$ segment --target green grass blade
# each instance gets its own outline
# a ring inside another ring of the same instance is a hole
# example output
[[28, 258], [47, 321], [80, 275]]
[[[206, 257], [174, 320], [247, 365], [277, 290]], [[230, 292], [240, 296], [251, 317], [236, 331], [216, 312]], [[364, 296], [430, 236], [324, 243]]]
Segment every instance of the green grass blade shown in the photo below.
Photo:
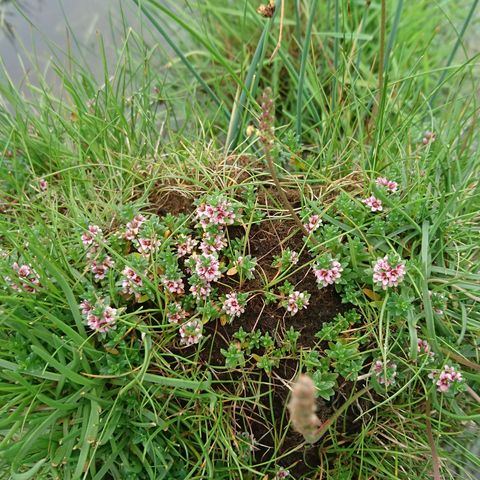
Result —
[[305, 74], [309, 52], [313, 24], [316, 14], [318, 0], [313, 0], [309, 18], [308, 21], [304, 41], [302, 47], [301, 62], [298, 77], [297, 95], [296, 114], [296, 133], [298, 138], [301, 138], [302, 132], [302, 114], [304, 106], [304, 100], [305, 96], [304, 87]]

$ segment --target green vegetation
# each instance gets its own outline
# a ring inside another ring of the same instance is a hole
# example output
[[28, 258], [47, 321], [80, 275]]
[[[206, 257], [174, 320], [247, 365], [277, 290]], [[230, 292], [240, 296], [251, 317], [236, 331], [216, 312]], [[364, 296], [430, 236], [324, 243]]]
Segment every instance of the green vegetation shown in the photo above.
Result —
[[[101, 39], [98, 51], [105, 63], [105, 77], [99, 82], [84, 63], [69, 58], [69, 68], [53, 65], [62, 89], [52, 88], [45, 78], [17, 89], [6, 72], [0, 86], [0, 272], [0, 479], [330, 479], [334, 480], [475, 478], [480, 462], [472, 450], [480, 423], [479, 198], [477, 59], [465, 45], [477, 2], [294, 0], [264, 6], [260, 15], [256, 1], [203, 0], [170, 7], [156, 0], [133, 0], [131, 7], [142, 19], [140, 31], [125, 28], [115, 65], [108, 66]], [[312, 445], [292, 430], [287, 405], [293, 383], [302, 372], [314, 380], [319, 427]]]

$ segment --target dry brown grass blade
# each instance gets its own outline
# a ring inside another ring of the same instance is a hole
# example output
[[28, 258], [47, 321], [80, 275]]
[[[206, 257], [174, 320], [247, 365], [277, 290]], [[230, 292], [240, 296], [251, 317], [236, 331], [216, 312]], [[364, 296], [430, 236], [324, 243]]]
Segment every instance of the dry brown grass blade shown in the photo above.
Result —
[[285, 4], [285, 0], [281, 0], [280, 22], [279, 25], [279, 35], [277, 43], [273, 52], [269, 59], [269, 62], [272, 62], [277, 53], [281, 46], [283, 34], [284, 16]]

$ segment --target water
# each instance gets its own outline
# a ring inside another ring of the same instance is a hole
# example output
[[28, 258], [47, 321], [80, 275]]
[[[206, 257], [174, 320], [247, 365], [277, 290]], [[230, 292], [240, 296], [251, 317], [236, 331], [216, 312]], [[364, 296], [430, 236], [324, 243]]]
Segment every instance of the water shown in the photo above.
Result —
[[28, 75], [29, 80], [34, 82], [38, 75], [47, 71], [52, 59], [52, 46], [59, 62], [65, 65], [69, 64], [65, 52], [70, 51], [73, 58], [82, 58], [97, 78], [101, 78], [103, 70], [102, 61], [99, 51], [99, 34], [104, 38], [107, 59], [115, 60], [115, 48], [112, 41], [113, 36], [120, 33], [122, 24], [121, 5], [126, 16], [128, 24], [139, 25], [138, 16], [132, 1], [106, 0], [16, 0], [0, 0], [0, 56], [6, 71], [15, 85], [21, 85]]

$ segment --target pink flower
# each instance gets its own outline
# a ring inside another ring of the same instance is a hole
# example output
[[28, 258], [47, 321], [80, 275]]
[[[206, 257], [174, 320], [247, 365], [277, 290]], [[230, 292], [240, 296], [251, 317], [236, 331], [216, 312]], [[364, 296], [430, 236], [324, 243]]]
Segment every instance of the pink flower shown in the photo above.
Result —
[[48, 183], [43, 177], [39, 182], [39, 186], [41, 190], [42, 191], [46, 191], [48, 188]]
[[301, 309], [306, 309], [309, 304], [309, 299], [310, 295], [304, 292], [295, 291], [289, 295], [287, 302], [287, 310], [293, 316]]
[[82, 314], [82, 315], [86, 316], [87, 315], [93, 310], [93, 306], [86, 300], [84, 300], [79, 304]]
[[429, 344], [426, 340], [422, 339], [418, 339], [417, 348], [418, 353], [422, 354], [426, 354], [430, 357], [432, 358], [436, 355], [435, 354], [431, 349], [431, 348]]
[[124, 277], [122, 281], [122, 289], [123, 293], [129, 295], [134, 293], [137, 298], [139, 295], [138, 290], [143, 284], [142, 278], [130, 267], [126, 266], [122, 273]]
[[126, 224], [127, 229], [125, 234], [125, 238], [130, 241], [135, 239], [139, 233], [141, 227], [146, 220], [146, 219], [143, 215], [139, 214], [138, 214], [129, 222]]
[[99, 331], [102, 327], [102, 321], [101, 317], [98, 316], [91, 313], [89, 314], [88, 314], [86, 319], [87, 321], [88, 326], [93, 330]]
[[222, 226], [233, 224], [235, 220], [236, 216], [233, 210], [231, 203], [224, 199], [221, 199], [217, 205], [207, 204], [201, 204], [196, 211], [196, 216], [201, 226], [205, 229], [212, 224]]
[[314, 265], [313, 270], [315, 276], [319, 285], [323, 287], [336, 283], [341, 277], [341, 273], [343, 272], [343, 268], [341, 264], [336, 260], [332, 260], [329, 269], [321, 268], [320, 269], [318, 265]]
[[182, 238], [183, 241], [177, 245], [177, 251], [178, 257], [183, 257], [183, 256], [191, 254], [193, 250], [198, 243], [198, 241], [190, 236], [184, 236], [186, 237]]
[[436, 134], [433, 132], [428, 130], [426, 131], [425, 132], [422, 141], [423, 144], [426, 145], [435, 141], [436, 139]]
[[436, 383], [437, 386], [437, 390], [442, 393], [446, 392], [450, 389], [451, 379], [446, 375], [442, 372], [439, 378]]
[[179, 295], [183, 295], [184, 293], [184, 283], [182, 279], [181, 278], [177, 279], [169, 279], [166, 277], [162, 277], [161, 281], [167, 290], [171, 293]]
[[111, 326], [113, 321], [114, 322], [117, 315], [117, 309], [107, 306], [104, 311], [103, 314], [103, 320], [107, 322]]
[[398, 183], [394, 181], [391, 181], [384, 177], [378, 177], [376, 180], [376, 184], [379, 186], [387, 187], [386, 188], [389, 192], [394, 193], [397, 191], [398, 187]]
[[185, 323], [181, 326], [179, 331], [181, 339], [181, 343], [187, 346], [191, 346], [192, 345], [197, 344], [202, 337], [203, 324], [198, 320], [192, 320]]
[[372, 212], [381, 211], [383, 210], [382, 204], [381, 200], [377, 199], [375, 196], [371, 195], [371, 196], [363, 200], [362, 202], [368, 206], [369, 206]]
[[227, 245], [227, 241], [223, 232], [213, 235], [208, 233], [204, 235], [203, 239], [200, 245], [200, 250], [205, 254], [212, 254], [220, 251], [224, 249]]
[[16, 264], [15, 262], [13, 265], [14, 270], [16, 270], [17, 274], [20, 278], [27, 278], [31, 273], [31, 268], [27, 265], [18, 266], [17, 262]]
[[374, 371], [378, 376], [383, 370], [383, 362], [380, 360], [376, 360], [378, 361], [375, 361], [373, 369], [374, 369]]
[[306, 231], [310, 234], [319, 228], [320, 225], [322, 225], [322, 221], [319, 216], [320, 215], [313, 215], [309, 217], [308, 223], [304, 224], [304, 227]]
[[198, 299], [206, 300], [211, 293], [212, 289], [209, 283], [204, 283], [206, 284], [194, 285], [190, 286], [190, 291], [195, 298]]
[[236, 316], [239, 317], [245, 311], [245, 307], [240, 302], [238, 298], [236, 293], [229, 293], [231, 294], [226, 294], [226, 298], [223, 304], [222, 308], [226, 314], [232, 317]]
[[17, 291], [22, 290], [28, 293], [37, 293], [39, 287], [41, 287], [40, 278], [37, 272], [29, 265], [24, 264], [20, 266], [15, 261], [12, 265], [12, 269], [16, 274], [19, 282], [12, 281], [11, 277], [5, 277], [5, 279], [10, 285], [13, 289]]
[[160, 245], [161, 242], [159, 240], [155, 239], [139, 238], [138, 240], [138, 244], [137, 248], [138, 252], [145, 256], [147, 256], [151, 253], [155, 251]]
[[444, 371], [446, 375], [449, 375], [452, 381], [456, 381], [460, 382], [463, 381], [463, 377], [461, 373], [461, 372], [456, 371], [454, 367], [453, 366], [451, 367], [447, 365], [444, 366]]
[[102, 231], [98, 226], [94, 225], [89, 225], [88, 228], [87, 232], [84, 233], [81, 237], [82, 242], [85, 246], [89, 246], [93, 244], [95, 239], [101, 235]]
[[435, 383], [439, 392], [443, 393], [448, 392], [454, 383], [459, 383], [463, 381], [463, 375], [453, 367], [446, 364], [443, 369], [439, 374], [435, 371], [428, 375]]
[[199, 278], [205, 282], [209, 283], [210, 282], [216, 281], [221, 277], [221, 273], [218, 258], [212, 254], [204, 254], [196, 257], [196, 263], [195, 270]]
[[95, 280], [103, 280], [105, 277], [108, 271], [114, 264], [113, 260], [107, 255], [101, 263], [100, 263], [95, 260], [91, 262], [90, 267], [92, 274], [93, 272]]
[[282, 480], [289, 477], [290, 475], [290, 471], [282, 468], [280, 468], [276, 474], [273, 480]]
[[90, 328], [100, 333], [104, 333], [108, 331], [116, 328], [117, 310], [109, 306], [105, 306], [102, 316], [95, 315], [90, 312], [87, 316], [87, 323]]
[[182, 307], [180, 303], [172, 303], [174, 304], [170, 304], [168, 308], [169, 312], [167, 314], [167, 319], [170, 323], [174, 323], [177, 324], [186, 319], [189, 314]]
[[395, 383], [395, 379], [397, 375], [397, 365], [391, 361], [387, 361], [385, 366], [382, 360], [377, 360], [373, 366], [373, 370], [378, 379], [378, 383], [384, 385], [389, 386]]
[[381, 259], [378, 259], [374, 266], [373, 281], [380, 286], [385, 290], [389, 287], [397, 286], [404, 278], [406, 270], [405, 264], [399, 261], [396, 265], [391, 265], [389, 261], [388, 255]]
[[86, 300], [83, 300], [79, 306], [86, 321], [86, 322], [90, 328], [98, 333], [103, 333], [116, 328], [117, 310], [108, 305], [105, 305], [105, 300], [99, 300], [95, 306]]

